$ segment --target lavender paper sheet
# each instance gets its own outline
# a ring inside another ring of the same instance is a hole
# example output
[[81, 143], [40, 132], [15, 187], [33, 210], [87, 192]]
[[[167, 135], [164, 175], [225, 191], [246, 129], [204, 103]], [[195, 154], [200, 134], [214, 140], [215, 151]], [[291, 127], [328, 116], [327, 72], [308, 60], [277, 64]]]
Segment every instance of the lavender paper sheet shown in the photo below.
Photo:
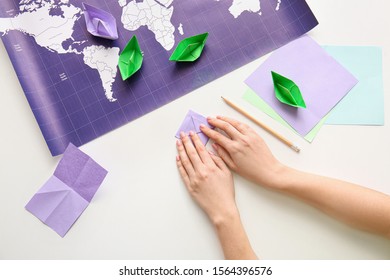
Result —
[[79, 149], [72, 144], [70, 144], [67, 149], [57, 167], [54, 173], [55, 176], [71, 188], [87, 201], [90, 202], [107, 174], [107, 171], [103, 168], [87, 155], [79, 150]]
[[[304, 36], [296, 40], [277, 50], [253, 73], [247, 78], [246, 83], [260, 97], [264, 100], [287, 122], [302, 136], [307, 135], [334, 106], [357, 84], [358, 80], [347, 70], [327, 53], [324, 49], [308, 36]], [[272, 70], [292, 79], [299, 87], [308, 108], [297, 108], [289, 106], [278, 101], [275, 96], [273, 83], [271, 75]]]
[[107, 174], [107, 171], [73, 145], [69, 144], [54, 174], [37, 192], [27, 204], [25, 208], [62, 237], [64, 237], [69, 230], [82, 213], [87, 207]]
[[[109, 12], [116, 18], [119, 38], [113, 41], [91, 36], [87, 31], [82, 5], [83, 0], [56, 1], [12, 0], [1, 0], [0, 5], [0, 37], [3, 41], [28, 101], [52, 155], [62, 154], [70, 142], [79, 146], [144, 115], [242, 66], [306, 33], [319, 23], [304, 0], [260, 0], [256, 6], [252, 1], [177, 0], [163, 1], [154, 0], [134, 1], [104, 0], [88, 0], [88, 4]], [[187, 37], [209, 31], [209, 37], [201, 58], [193, 65], [181, 65], [168, 60], [178, 42]], [[126, 82], [122, 82], [117, 66], [119, 53], [133, 35], [137, 36], [144, 55], [143, 65], [139, 72]]]

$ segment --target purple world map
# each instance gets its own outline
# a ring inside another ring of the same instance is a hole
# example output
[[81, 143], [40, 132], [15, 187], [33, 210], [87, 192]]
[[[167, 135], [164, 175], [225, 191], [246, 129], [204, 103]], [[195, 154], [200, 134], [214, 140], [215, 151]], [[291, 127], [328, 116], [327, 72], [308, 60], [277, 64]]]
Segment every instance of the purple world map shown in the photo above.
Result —
[[[53, 156], [63, 153], [69, 143], [80, 146], [104, 134], [144, 115], [218, 78], [303, 35], [319, 23], [304, 0], [250, 0], [246, 1], [206, 0], [201, 1], [185, 0], [83, 0], [2, 0], [0, 4], [0, 35], [6, 48], [30, 106]], [[83, 14], [82, 1], [109, 12], [117, 19], [119, 40], [111, 40], [95, 37], [87, 32]], [[119, 54], [133, 35], [137, 35], [144, 57], [142, 68], [128, 80], [122, 81], [117, 66]], [[184, 38], [206, 32], [209, 36], [203, 54], [195, 63], [175, 63], [168, 60], [176, 45]]]

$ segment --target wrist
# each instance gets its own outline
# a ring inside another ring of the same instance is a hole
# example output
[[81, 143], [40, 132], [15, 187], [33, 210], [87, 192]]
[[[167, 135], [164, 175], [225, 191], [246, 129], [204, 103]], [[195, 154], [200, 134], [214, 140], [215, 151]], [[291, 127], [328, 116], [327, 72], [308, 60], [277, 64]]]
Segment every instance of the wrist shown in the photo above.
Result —
[[296, 188], [296, 186], [298, 186], [302, 185], [302, 177], [303, 173], [297, 170], [287, 166], [283, 166], [285, 167], [281, 168], [279, 173], [275, 182], [274, 188], [279, 191], [286, 193], [293, 192]]
[[286, 184], [286, 180], [288, 180], [289, 175], [291, 172], [289, 167], [279, 162], [275, 162], [274, 164], [270, 165], [269, 166], [268, 170], [265, 172], [261, 172], [257, 177], [255, 180], [255, 183], [264, 187], [272, 189], [277, 189], [279, 190], [284, 188]]
[[217, 230], [224, 227], [229, 226], [237, 221], [241, 220], [240, 219], [240, 216], [236, 205], [229, 210], [220, 215], [216, 215], [213, 217], [211, 217], [211, 221], [213, 225]]

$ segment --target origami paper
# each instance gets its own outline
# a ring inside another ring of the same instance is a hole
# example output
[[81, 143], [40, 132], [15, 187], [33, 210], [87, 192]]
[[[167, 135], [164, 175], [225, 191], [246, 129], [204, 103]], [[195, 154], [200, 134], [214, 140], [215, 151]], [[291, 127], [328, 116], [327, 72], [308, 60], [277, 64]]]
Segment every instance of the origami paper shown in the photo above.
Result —
[[299, 88], [294, 82], [287, 78], [275, 72], [271, 71], [272, 77], [274, 83], [275, 95], [278, 100], [283, 103], [294, 107], [299, 107], [306, 108], [306, 105], [303, 98]]
[[117, 29], [116, 20], [113, 15], [103, 10], [90, 5], [83, 2], [85, 20], [88, 32], [95, 36], [104, 38], [114, 40], [118, 39], [118, 34]]
[[[353, 75], [334, 59], [320, 46], [312, 39], [308, 36], [304, 36], [296, 40], [275, 51], [246, 81], [247, 85], [270, 106], [303, 137], [309, 133], [351, 89], [355, 86], [358, 81]], [[304, 94], [307, 107], [305, 110], [298, 110], [290, 106], [286, 106], [276, 99], [274, 93], [274, 86], [272, 81], [269, 77], [270, 71], [276, 71], [289, 77], [299, 85], [300, 89]]]
[[206, 145], [209, 139], [206, 135], [202, 133], [200, 129], [200, 125], [202, 124], [212, 129], [215, 128], [208, 124], [207, 119], [203, 116], [191, 110], [189, 110], [183, 122], [177, 132], [175, 136], [176, 138], [180, 139], [180, 133], [183, 132], [187, 134], [191, 131], [195, 132], [199, 137], [203, 144]]
[[204, 33], [195, 36], [189, 37], [181, 41], [176, 48], [172, 54], [170, 58], [171, 61], [188, 62], [192, 62], [198, 59], [202, 53], [203, 50], [207, 39], [208, 37], [208, 33]]
[[325, 124], [358, 125], [384, 125], [384, 95], [382, 71], [382, 50], [380, 47], [366, 46], [327, 46], [323, 48], [334, 58], [338, 61], [356, 77], [359, 79], [359, 83], [355, 86], [345, 98], [339, 102], [329, 115]]
[[54, 230], [62, 237], [64, 236], [89, 204], [107, 174], [107, 171], [72, 144], [69, 144], [53, 175], [49, 179], [38, 191], [27, 204], [25, 208], [43, 222]]
[[136, 36], [133, 36], [131, 40], [128, 43], [120, 55], [118, 64], [121, 75], [123, 80], [125, 80], [132, 76], [135, 73], [141, 68], [143, 60], [143, 56]]
[[[284, 126], [290, 129], [296, 133], [298, 133], [280, 116], [261, 98], [253, 91], [254, 90], [249, 89], [243, 94], [243, 99], [248, 102], [253, 106], [265, 113], [275, 120], [280, 123]], [[311, 143], [317, 135], [327, 119], [328, 115], [327, 115], [307, 134], [304, 137], [305, 140]]]

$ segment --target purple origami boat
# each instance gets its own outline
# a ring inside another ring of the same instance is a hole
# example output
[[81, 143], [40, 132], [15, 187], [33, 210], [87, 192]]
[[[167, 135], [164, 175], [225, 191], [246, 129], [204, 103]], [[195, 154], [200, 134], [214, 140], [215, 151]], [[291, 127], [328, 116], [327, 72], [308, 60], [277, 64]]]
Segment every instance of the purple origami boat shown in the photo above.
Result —
[[85, 20], [88, 32], [95, 36], [104, 38], [114, 40], [118, 39], [118, 33], [117, 29], [116, 20], [113, 15], [108, 12], [85, 3], [83, 3]]

